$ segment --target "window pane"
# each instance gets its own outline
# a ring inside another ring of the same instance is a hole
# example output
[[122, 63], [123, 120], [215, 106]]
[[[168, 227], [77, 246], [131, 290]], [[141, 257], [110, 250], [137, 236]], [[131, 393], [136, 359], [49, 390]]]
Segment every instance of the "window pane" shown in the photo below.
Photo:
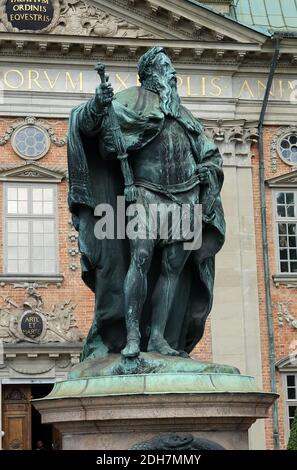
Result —
[[284, 262], [282, 262], [280, 263], [281, 267], [281, 272], [288, 272], [288, 263]]
[[294, 388], [295, 384], [295, 376], [293, 375], [288, 375], [287, 378], [287, 386], [293, 386]]
[[42, 215], [43, 213], [43, 206], [42, 202], [33, 201], [33, 214], [36, 215]]
[[7, 244], [9, 246], [18, 246], [18, 235], [15, 233], [11, 233], [8, 235]]
[[33, 260], [32, 265], [33, 269], [33, 273], [36, 274], [45, 272], [43, 270], [43, 261], [41, 260]]
[[294, 204], [294, 193], [286, 193], [286, 204]]
[[277, 207], [277, 215], [280, 217], [285, 217], [286, 215], [285, 206], [279, 205]]
[[18, 230], [18, 222], [15, 220], [8, 220], [7, 223], [7, 229], [9, 233], [17, 232]]
[[22, 248], [18, 250], [18, 256], [19, 260], [28, 260], [29, 258], [29, 251], [28, 247], [24, 246]]
[[33, 233], [43, 233], [43, 221], [33, 221]]
[[7, 269], [8, 273], [18, 273], [18, 262], [15, 260], [8, 260], [7, 265]]
[[29, 271], [29, 265], [28, 261], [24, 260], [19, 260], [18, 265], [18, 272], [21, 273], [28, 273]]
[[285, 194], [283, 193], [277, 193], [277, 204], [284, 204], [285, 202]]
[[28, 246], [29, 244], [29, 238], [28, 234], [20, 233], [18, 237], [18, 245], [21, 247]]
[[44, 258], [47, 260], [54, 260], [55, 258], [55, 251], [54, 247], [45, 247], [44, 250]]
[[43, 253], [43, 247], [33, 247], [33, 259], [36, 260], [42, 260], [44, 258]]
[[297, 250], [293, 249], [295, 250], [290, 250], [290, 259], [293, 260], [297, 260]]
[[296, 273], [297, 271], [297, 262], [291, 262], [290, 264], [290, 268], [291, 272]]
[[292, 223], [288, 224], [288, 231], [289, 235], [296, 235], [296, 224], [290, 224]]
[[287, 260], [288, 258], [288, 250], [286, 249], [280, 249], [280, 259], [283, 260]]
[[44, 196], [44, 201], [52, 202], [53, 200], [53, 188], [46, 188], [43, 190]]
[[16, 201], [17, 199], [17, 188], [8, 188], [7, 193], [7, 197], [9, 201], [13, 201], [12, 200]]
[[27, 201], [18, 201], [18, 214], [23, 215], [29, 214], [28, 213], [28, 205]]
[[55, 271], [55, 263], [54, 261], [46, 260], [44, 263], [44, 272], [47, 273], [54, 273]]
[[295, 236], [289, 236], [289, 246], [292, 247], [296, 247], [296, 244], [297, 240]]
[[28, 188], [18, 188], [18, 200], [21, 201], [27, 201], [28, 199]]
[[55, 238], [52, 234], [45, 234], [44, 237], [44, 246], [54, 246]]
[[42, 201], [43, 197], [43, 193], [41, 188], [33, 188], [33, 201]]
[[296, 410], [296, 406], [290, 406], [288, 407], [289, 409], [289, 418], [290, 418], [294, 419]]
[[287, 224], [283, 223], [279, 223], [278, 226], [278, 230], [280, 235], [282, 234], [286, 234], [287, 232]]
[[43, 246], [43, 234], [40, 234], [36, 233], [38, 234], [33, 234], [33, 245], [36, 246]]
[[51, 202], [44, 202], [43, 206], [44, 210], [44, 212], [42, 212], [46, 215], [50, 215], [53, 214], [53, 203]]
[[44, 223], [44, 233], [51, 234], [49, 233], [54, 233], [54, 221], [52, 220], [45, 220]]
[[287, 236], [280, 236], [279, 239], [279, 246], [282, 247], [287, 247], [288, 245], [288, 241]]
[[289, 206], [287, 206], [287, 217], [295, 217], [295, 206], [291, 205]]
[[7, 250], [7, 256], [8, 260], [17, 260], [18, 258], [18, 247], [8, 247]]
[[8, 201], [8, 213], [11, 214], [17, 214], [17, 201]]
[[290, 399], [295, 400], [296, 398], [296, 392], [295, 388], [293, 388], [289, 387], [288, 390], [288, 399]]
[[28, 220], [19, 220], [18, 223], [18, 232], [21, 233], [28, 233], [29, 229], [29, 224]]

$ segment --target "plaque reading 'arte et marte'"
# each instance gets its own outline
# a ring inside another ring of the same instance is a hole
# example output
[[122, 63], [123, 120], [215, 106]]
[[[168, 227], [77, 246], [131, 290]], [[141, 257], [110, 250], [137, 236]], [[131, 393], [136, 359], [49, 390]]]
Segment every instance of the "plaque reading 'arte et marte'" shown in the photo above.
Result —
[[42, 317], [36, 312], [28, 311], [23, 314], [23, 315], [21, 319], [20, 326], [22, 332], [25, 337], [33, 339], [37, 338], [42, 335], [44, 327], [44, 322]]
[[37, 31], [48, 27], [53, 20], [54, 10], [52, 0], [7, 0], [6, 5], [6, 10], [7, 18], [12, 27], [16, 28], [19, 30], [28, 30]]

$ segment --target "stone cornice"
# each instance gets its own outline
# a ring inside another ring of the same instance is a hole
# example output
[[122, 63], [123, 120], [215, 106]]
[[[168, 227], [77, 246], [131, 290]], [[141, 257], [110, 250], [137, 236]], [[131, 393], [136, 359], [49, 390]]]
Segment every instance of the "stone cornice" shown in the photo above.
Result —
[[[257, 60], [262, 57], [262, 50], [261, 45], [254, 43], [235, 43], [227, 41], [222, 42], [216, 41], [209, 41], [165, 39], [108, 38], [103, 38], [82, 36], [42, 35], [34, 35], [26, 33], [14, 33], [0, 32], [0, 60], [4, 61], [6, 57], [34, 58], [34, 61], [58, 59], [63, 61], [84, 60], [93, 60], [97, 58], [109, 60], [134, 62], [149, 48], [157, 44], [166, 48], [174, 60], [184, 64], [195, 63], [201, 63], [228, 64], [239, 65], [253, 59]], [[269, 53], [266, 51], [261, 64], [265, 63], [269, 65], [273, 51], [272, 48]], [[288, 62], [293, 62], [295, 56], [293, 51]]]
[[[93, 60], [97, 57], [113, 60], [132, 61], [137, 59], [147, 49], [157, 44], [166, 48], [175, 60], [181, 63], [218, 63], [241, 64], [260, 66], [269, 65], [273, 51], [272, 45], [268, 43], [264, 46], [256, 42], [238, 42], [213, 40], [209, 41], [190, 39], [172, 39], [105, 37], [42, 34], [0, 32], [0, 49], [2, 62], [7, 57], [34, 57], [34, 60], [43, 59], [80, 60]], [[279, 66], [292, 64], [294, 68], [297, 59], [296, 44], [281, 46], [281, 59]]]
[[[181, 47], [185, 49], [190, 49], [199, 47], [203, 47], [206, 49], [245, 50], [250, 51], [261, 51], [262, 49], [261, 45], [256, 42], [247, 42], [235, 43], [230, 40], [222, 42], [216, 41], [202, 41], [191, 39], [170, 39], [134, 38], [100, 37], [67, 35], [57, 35], [45, 34], [36, 36], [30, 33], [22, 33], [0, 32], [0, 40], [2, 47], [5, 41], [9, 42], [18, 43], [23, 42], [27, 44], [45, 43], [52, 44], [58, 44], [67, 43], [71, 45], [91, 44], [98, 45], [105, 45], [126, 46], [134, 45], [140, 47], [146, 47], [155, 46], [157, 41], [159, 46], [170, 47]], [[271, 52], [273, 51], [271, 47]]]

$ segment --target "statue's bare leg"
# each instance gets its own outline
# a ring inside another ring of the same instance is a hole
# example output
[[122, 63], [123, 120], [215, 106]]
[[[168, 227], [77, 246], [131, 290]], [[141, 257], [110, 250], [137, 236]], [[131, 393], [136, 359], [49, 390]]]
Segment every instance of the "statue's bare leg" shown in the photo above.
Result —
[[162, 255], [162, 260], [161, 273], [155, 288], [152, 299], [153, 307], [151, 328], [151, 332], [148, 347], [148, 351], [154, 351], [164, 355], [180, 355], [180, 352], [170, 347], [164, 336], [166, 326], [176, 291], [180, 275], [189, 256], [190, 251], [184, 250], [184, 244], [181, 242], [164, 247]]
[[129, 268], [124, 285], [125, 311], [125, 318], [127, 330], [127, 342], [126, 346], [121, 352], [124, 357], [137, 357], [140, 352], [140, 340], [139, 319], [147, 293], [147, 274], [150, 267], [154, 248], [154, 240], [135, 240], [130, 242], [131, 250], [132, 254]]

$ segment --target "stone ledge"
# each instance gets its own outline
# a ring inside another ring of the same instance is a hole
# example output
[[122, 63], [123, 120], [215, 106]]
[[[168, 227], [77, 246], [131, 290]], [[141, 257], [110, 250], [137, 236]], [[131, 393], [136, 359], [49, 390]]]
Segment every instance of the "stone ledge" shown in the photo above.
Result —
[[6, 284], [23, 283], [28, 283], [41, 282], [46, 283], [61, 284], [64, 280], [64, 275], [62, 274], [50, 275], [18, 275], [0, 274], [0, 284], [1, 286], [5, 286]]
[[285, 286], [291, 288], [296, 288], [297, 286], [297, 273], [295, 274], [277, 274], [272, 276], [273, 281], [276, 287], [283, 286]]

